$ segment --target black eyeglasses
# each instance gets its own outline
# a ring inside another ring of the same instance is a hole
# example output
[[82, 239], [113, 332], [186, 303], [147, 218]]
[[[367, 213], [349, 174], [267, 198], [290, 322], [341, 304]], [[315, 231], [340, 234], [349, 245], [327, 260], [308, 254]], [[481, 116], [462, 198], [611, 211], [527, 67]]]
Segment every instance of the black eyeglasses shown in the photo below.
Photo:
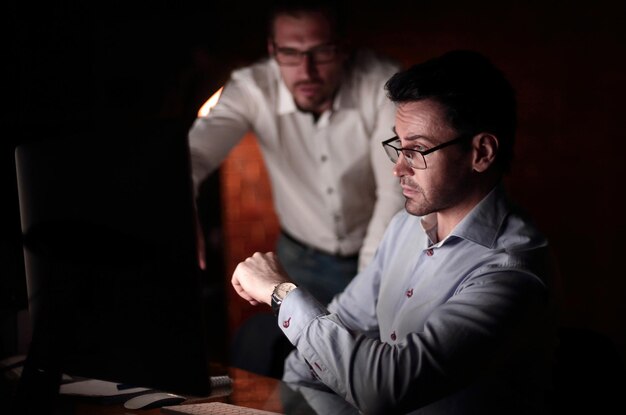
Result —
[[426, 169], [427, 167], [425, 156], [443, 148], [447, 147], [451, 145], [460, 143], [472, 137], [472, 135], [462, 135], [454, 139], [443, 143], [427, 150], [420, 150], [393, 146], [392, 143], [402, 145], [398, 135], [382, 142], [383, 147], [390, 160], [395, 164], [399, 158], [400, 153], [402, 153], [410, 167], [414, 169]]
[[338, 52], [338, 46], [334, 44], [326, 44], [314, 47], [305, 51], [287, 47], [280, 47], [274, 43], [274, 57], [279, 64], [285, 66], [296, 66], [302, 63], [304, 56], [308, 56], [313, 63], [319, 64], [332, 62], [336, 59]]

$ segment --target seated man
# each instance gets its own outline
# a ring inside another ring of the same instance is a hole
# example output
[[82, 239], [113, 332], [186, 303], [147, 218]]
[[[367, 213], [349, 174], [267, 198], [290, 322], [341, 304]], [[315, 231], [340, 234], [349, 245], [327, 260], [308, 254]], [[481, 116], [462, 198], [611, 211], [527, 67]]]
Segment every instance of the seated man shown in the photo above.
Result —
[[326, 308], [301, 287], [292, 283], [273, 253], [256, 254], [239, 264], [231, 280], [238, 294], [250, 302], [271, 304], [278, 313], [278, 325], [297, 349], [286, 359], [284, 381], [330, 389], [365, 413], [499, 413], [542, 413], [554, 341], [549, 284], [547, 241], [523, 214], [507, 200], [501, 180], [511, 162], [516, 120], [515, 93], [503, 74], [479, 53], [456, 50], [392, 76], [386, 86], [390, 98], [396, 105], [395, 136], [383, 143], [405, 195], [405, 209], [394, 217], [384, 236], [372, 263]]

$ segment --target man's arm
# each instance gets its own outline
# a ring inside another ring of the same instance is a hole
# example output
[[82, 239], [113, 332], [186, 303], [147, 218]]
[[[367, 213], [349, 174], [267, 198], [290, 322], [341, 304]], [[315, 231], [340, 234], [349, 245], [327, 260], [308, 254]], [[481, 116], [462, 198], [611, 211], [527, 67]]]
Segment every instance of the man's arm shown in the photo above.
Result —
[[[377, 337], [378, 329], [376, 317], [376, 299], [378, 295], [379, 281], [379, 268], [374, 261], [366, 270], [353, 279], [346, 290], [336, 297], [328, 307], [338, 316], [343, 316], [342, 325], [352, 331], [369, 333], [372, 337]], [[271, 304], [271, 292], [277, 284], [291, 281], [273, 253], [256, 253], [238, 265], [233, 274], [231, 282], [234, 288], [239, 295], [254, 305], [261, 303]], [[325, 390], [329, 390], [317, 377], [308, 362], [300, 356], [298, 350], [294, 350], [287, 358], [285, 362], [283, 381], [287, 382]], [[301, 294], [307, 299], [308, 305], [303, 309], [309, 317], [296, 319], [302, 321], [308, 320], [311, 316], [325, 315], [330, 312], [312, 296], [306, 291]], [[287, 297], [303, 289], [297, 288], [289, 293]], [[291, 321], [282, 321], [282, 326], [289, 325]]]
[[216, 106], [211, 110], [207, 116], [197, 118], [191, 128], [188, 136], [190, 151], [192, 175], [194, 186], [194, 191], [196, 195], [200, 184], [214, 171], [218, 168], [231, 150], [251, 128], [251, 121], [256, 113], [254, 101], [251, 97], [245, 82], [235, 79], [231, 79], [224, 88]]
[[310, 366], [316, 378], [365, 413], [384, 413], [388, 410], [412, 410], [442, 398], [498, 366], [499, 360], [515, 354], [515, 347], [523, 348], [527, 341], [524, 330], [542, 323], [535, 311], [543, 309], [546, 299], [546, 288], [536, 276], [515, 271], [500, 270], [476, 277], [463, 289], [431, 314], [422, 331], [410, 333], [402, 342], [392, 345], [348, 329], [337, 315], [326, 313], [309, 300], [305, 290], [296, 290], [285, 299], [280, 311], [279, 322], [284, 332]]
[[371, 261], [381, 240], [385, 230], [392, 217], [404, 207], [404, 199], [397, 178], [391, 173], [393, 166], [386, 155], [380, 143], [392, 135], [392, 129], [395, 117], [395, 107], [386, 97], [381, 96], [382, 101], [376, 115], [376, 124], [370, 140], [370, 160], [373, 170], [376, 187], [376, 201], [371, 219], [368, 225], [366, 236], [359, 257], [359, 271], [363, 270]]
[[[470, 275], [448, 300], [434, 309], [424, 324], [393, 345], [372, 336], [377, 329], [376, 308], [379, 291], [380, 269], [386, 269], [386, 263], [391, 260], [384, 240], [372, 264], [355, 278], [342, 294], [327, 308], [320, 304], [303, 288], [294, 289], [283, 299], [278, 318], [278, 325], [299, 351], [288, 358], [284, 380], [314, 386], [320, 382], [364, 412], [383, 413], [388, 410], [412, 410], [433, 402], [459, 389], [483, 375], [489, 375], [489, 370], [503, 366], [512, 356], [516, 358], [532, 348], [528, 342], [545, 337], [537, 336], [539, 328], [548, 324], [544, 314], [549, 312], [546, 286], [536, 275], [513, 268], [496, 267], [488, 265]], [[269, 303], [274, 284], [288, 281], [288, 276], [278, 267], [273, 254], [256, 254], [238, 266], [233, 275], [233, 284], [240, 295], [250, 301]], [[524, 355], [530, 359], [529, 366], [537, 353]], [[399, 319], [410, 319], [411, 315], [399, 315]]]
[[[193, 183], [194, 199], [197, 198], [200, 185], [211, 173], [217, 169], [228, 153], [240, 140], [250, 128], [249, 120], [254, 110], [251, 100], [247, 98], [246, 89], [240, 82], [231, 80], [223, 90], [216, 106], [205, 116], [197, 118], [191, 128], [188, 136], [190, 151], [190, 157]], [[205, 258], [205, 238], [197, 210], [194, 208], [196, 227], [198, 263], [201, 269], [205, 269], [206, 265]]]
[[[376, 307], [380, 284], [380, 275], [379, 262], [375, 258], [364, 271], [354, 278], [345, 290], [334, 298], [326, 310], [310, 296], [308, 297], [309, 307], [318, 308], [318, 313], [322, 315], [333, 313], [340, 319], [344, 327], [350, 331], [362, 333], [372, 338], [379, 338], [378, 322], [376, 315]], [[285, 360], [283, 379], [286, 382], [324, 390], [329, 388], [321, 382], [310, 365], [296, 349]]]

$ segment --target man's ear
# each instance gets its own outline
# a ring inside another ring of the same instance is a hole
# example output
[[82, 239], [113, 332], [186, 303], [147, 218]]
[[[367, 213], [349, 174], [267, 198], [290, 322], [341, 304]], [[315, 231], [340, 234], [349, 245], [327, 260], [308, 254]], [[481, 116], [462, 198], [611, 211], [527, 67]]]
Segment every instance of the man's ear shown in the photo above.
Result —
[[483, 172], [487, 170], [495, 161], [499, 144], [497, 137], [492, 134], [486, 133], [480, 133], [473, 138], [472, 145], [473, 156], [472, 165], [474, 171]]
[[268, 55], [270, 56], [274, 56], [274, 43], [272, 38], [268, 36], [267, 41], [267, 45]]

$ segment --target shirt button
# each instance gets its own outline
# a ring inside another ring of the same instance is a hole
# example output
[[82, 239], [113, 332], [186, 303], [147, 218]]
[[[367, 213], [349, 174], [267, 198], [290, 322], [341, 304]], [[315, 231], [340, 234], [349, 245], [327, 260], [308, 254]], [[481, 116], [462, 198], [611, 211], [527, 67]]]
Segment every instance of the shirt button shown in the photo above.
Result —
[[334, 191], [334, 189], [330, 187], [328, 188], [327, 189], [327, 194], [329, 194], [329, 195], [333, 193]]
[[406, 297], [411, 298], [413, 294], [413, 288], [406, 290], [405, 295], [406, 293]]
[[326, 155], [322, 155], [321, 157], [321, 161], [324, 162], [328, 161], [327, 160], [327, 156]]
[[394, 330], [391, 334], [391, 336], [390, 336], [392, 341], [395, 341], [396, 339], [396, 334]]
[[426, 251], [426, 255], [429, 256], [433, 256], [434, 252], [433, 249], [427, 249]]

